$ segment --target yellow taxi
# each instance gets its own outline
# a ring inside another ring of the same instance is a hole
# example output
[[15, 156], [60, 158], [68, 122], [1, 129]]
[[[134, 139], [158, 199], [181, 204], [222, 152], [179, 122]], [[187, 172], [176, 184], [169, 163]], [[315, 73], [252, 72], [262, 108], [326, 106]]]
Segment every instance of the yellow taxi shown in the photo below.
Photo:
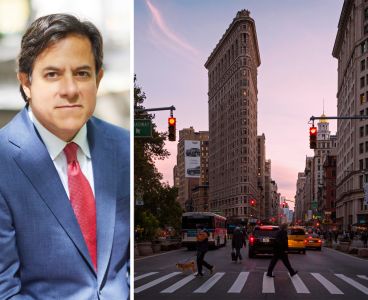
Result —
[[303, 227], [295, 226], [293, 226], [288, 228], [288, 251], [290, 252], [294, 251], [303, 253], [304, 255], [306, 252], [306, 243], [307, 241], [305, 235], [306, 235], [305, 230]]
[[306, 236], [306, 245], [307, 249], [311, 249], [310, 248], [319, 250], [320, 252], [322, 247], [322, 242], [321, 238], [318, 234], [314, 233], [307, 233]]

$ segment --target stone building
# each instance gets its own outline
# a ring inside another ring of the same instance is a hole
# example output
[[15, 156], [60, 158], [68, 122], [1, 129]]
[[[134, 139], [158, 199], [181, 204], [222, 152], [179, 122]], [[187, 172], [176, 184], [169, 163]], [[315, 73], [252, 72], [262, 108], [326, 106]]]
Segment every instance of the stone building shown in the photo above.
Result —
[[209, 133], [209, 178], [210, 188], [209, 192], [210, 204], [210, 210], [220, 212], [229, 217], [239, 218], [246, 221], [250, 218], [255, 218], [260, 215], [256, 208], [250, 205], [252, 198], [259, 204], [259, 191], [257, 185], [257, 98], [258, 91], [257, 86], [257, 69], [261, 62], [258, 45], [255, 23], [246, 9], [238, 12], [230, 25], [212, 52], [205, 64], [208, 71]]

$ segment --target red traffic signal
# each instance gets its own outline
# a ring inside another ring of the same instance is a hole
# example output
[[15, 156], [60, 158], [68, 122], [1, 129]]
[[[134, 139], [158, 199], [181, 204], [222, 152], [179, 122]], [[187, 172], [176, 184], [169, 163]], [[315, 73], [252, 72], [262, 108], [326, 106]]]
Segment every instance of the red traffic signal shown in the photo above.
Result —
[[311, 126], [313, 127], [310, 127], [309, 131], [310, 135], [310, 149], [316, 149], [317, 147], [317, 128], [315, 126]]
[[176, 141], [176, 118], [172, 117], [169, 117], [168, 120], [168, 140], [171, 141]]
[[250, 202], [250, 204], [251, 206], [255, 206], [256, 202], [255, 199], [251, 199]]

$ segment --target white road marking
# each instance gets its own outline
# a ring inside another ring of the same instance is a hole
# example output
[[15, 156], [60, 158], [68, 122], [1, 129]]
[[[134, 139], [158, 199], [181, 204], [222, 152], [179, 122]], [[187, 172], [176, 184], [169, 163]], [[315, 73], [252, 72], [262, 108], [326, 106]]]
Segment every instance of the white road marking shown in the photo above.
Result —
[[289, 273], [289, 276], [295, 288], [297, 293], [309, 294], [310, 292], [301, 279], [298, 274], [295, 275], [291, 277]]
[[181, 272], [173, 272], [169, 274], [152, 281], [139, 287], [134, 289], [134, 293], [138, 293], [154, 286], [159, 284], [164, 281], [170, 278], [179, 274], [181, 274]]
[[221, 277], [226, 273], [220, 272], [218, 272], [209, 279], [201, 286], [192, 293], [206, 293], [211, 287], [217, 283], [217, 281], [221, 279]]
[[241, 272], [232, 286], [228, 291], [227, 293], [240, 293], [244, 286], [247, 280], [249, 273], [250, 272]]
[[163, 293], [172, 293], [179, 289], [180, 288], [185, 285], [192, 280], [195, 279], [195, 276], [192, 274], [188, 276], [177, 282], [173, 285], [166, 289], [160, 292]]
[[134, 281], [137, 281], [144, 278], [158, 273], [159, 272], [150, 272], [136, 277], [135, 276]]
[[368, 280], [368, 276], [364, 275], [358, 275], [356, 276], [362, 279]]
[[338, 277], [347, 283], [351, 285], [367, 295], [368, 295], [368, 288], [356, 281], [342, 274], [336, 274], [334, 275]]
[[272, 277], [268, 277], [267, 274], [266, 276], [267, 272], [264, 272], [263, 278], [262, 289], [262, 293], [275, 293], [274, 280], [274, 278]]
[[331, 294], [345, 294], [339, 289], [332, 283], [320, 274], [318, 273], [311, 273], [311, 275], [317, 279], [330, 293]]

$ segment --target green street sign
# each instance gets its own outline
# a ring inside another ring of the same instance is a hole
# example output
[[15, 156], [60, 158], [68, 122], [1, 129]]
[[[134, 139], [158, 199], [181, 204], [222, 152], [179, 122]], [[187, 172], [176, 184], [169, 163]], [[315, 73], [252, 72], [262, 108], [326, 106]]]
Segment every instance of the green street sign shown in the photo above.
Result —
[[138, 138], [143, 138], [152, 137], [152, 124], [151, 120], [147, 119], [135, 119], [134, 122], [134, 136]]

